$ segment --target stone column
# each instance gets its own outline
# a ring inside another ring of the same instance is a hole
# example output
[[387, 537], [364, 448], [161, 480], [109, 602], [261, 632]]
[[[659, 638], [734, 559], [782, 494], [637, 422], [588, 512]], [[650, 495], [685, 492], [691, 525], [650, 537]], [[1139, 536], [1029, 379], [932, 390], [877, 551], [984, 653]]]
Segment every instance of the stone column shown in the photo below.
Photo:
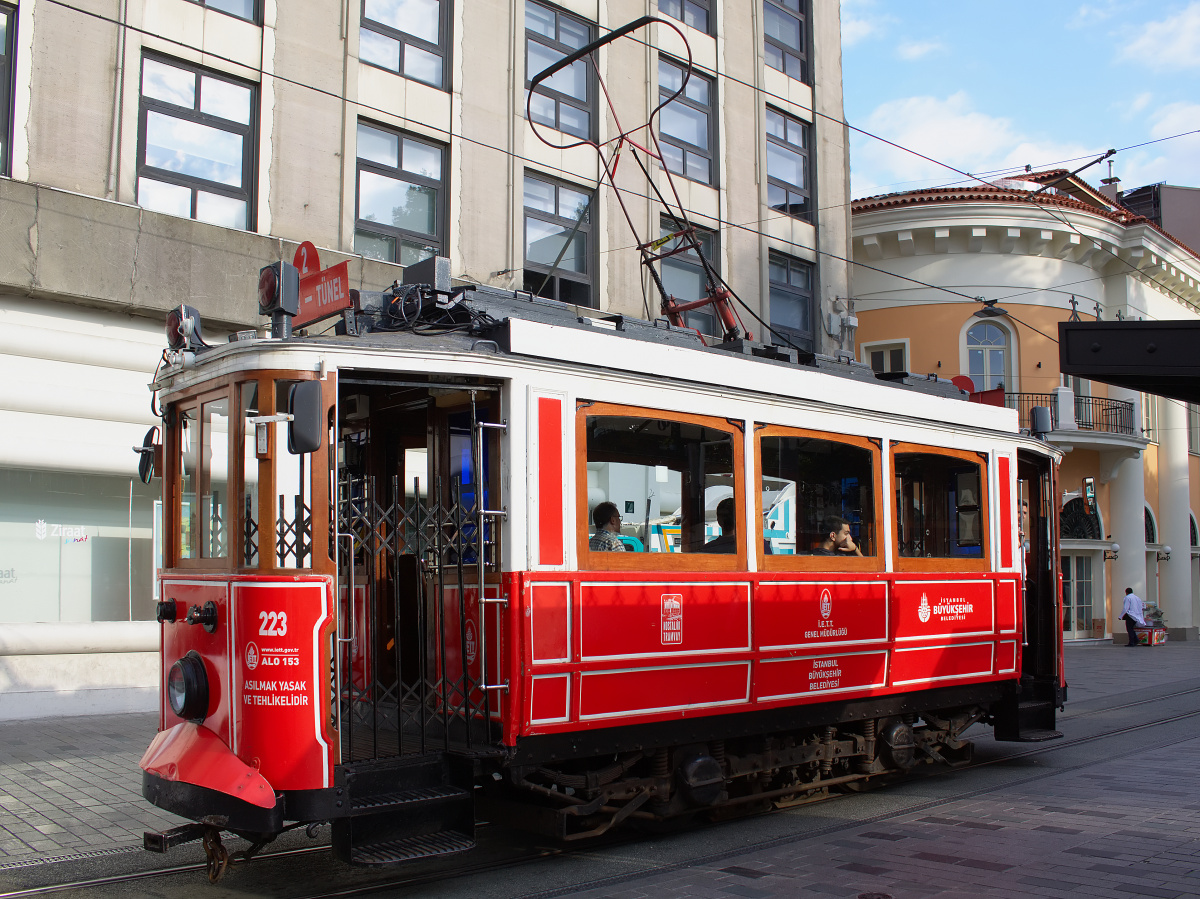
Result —
[[1164, 399], [1159, 401], [1159, 486], [1158, 509], [1159, 543], [1172, 548], [1170, 560], [1159, 561], [1159, 604], [1165, 615], [1171, 640], [1196, 640], [1197, 630], [1192, 619], [1189, 500], [1190, 495], [1186, 404], [1177, 400]]
[[[1141, 456], [1121, 462], [1116, 468], [1110, 484], [1110, 505], [1107, 531], [1120, 546], [1118, 559], [1112, 562], [1111, 576], [1108, 581], [1110, 588], [1110, 627], [1115, 637], [1123, 635], [1125, 628], [1121, 619], [1125, 588], [1130, 587], [1141, 597], [1145, 597], [1146, 581], [1144, 516], [1145, 512], [1144, 459]], [[1140, 398], [1138, 393], [1111, 386], [1109, 393], [1110, 398], [1134, 403], [1135, 424], [1140, 427]]]

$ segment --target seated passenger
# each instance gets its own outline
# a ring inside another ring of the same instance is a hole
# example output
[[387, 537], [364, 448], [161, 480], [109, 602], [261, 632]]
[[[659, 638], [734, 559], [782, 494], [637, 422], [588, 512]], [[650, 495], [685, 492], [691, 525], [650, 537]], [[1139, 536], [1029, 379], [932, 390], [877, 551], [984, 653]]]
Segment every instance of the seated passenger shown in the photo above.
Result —
[[594, 509], [592, 516], [596, 531], [589, 539], [589, 550], [594, 551], [601, 551], [624, 552], [626, 548], [619, 536], [621, 524], [621, 518], [615, 504], [611, 502], [603, 502]]
[[825, 539], [813, 550], [813, 555], [830, 556], [862, 556], [861, 549], [855, 542], [850, 532], [850, 523], [840, 516], [827, 516], [822, 523], [822, 531], [825, 535]]
[[733, 496], [719, 502], [716, 509], [716, 518], [721, 531], [721, 535], [703, 545], [702, 552], [709, 553], [736, 553], [737, 549], [736, 530], [736, 504]]

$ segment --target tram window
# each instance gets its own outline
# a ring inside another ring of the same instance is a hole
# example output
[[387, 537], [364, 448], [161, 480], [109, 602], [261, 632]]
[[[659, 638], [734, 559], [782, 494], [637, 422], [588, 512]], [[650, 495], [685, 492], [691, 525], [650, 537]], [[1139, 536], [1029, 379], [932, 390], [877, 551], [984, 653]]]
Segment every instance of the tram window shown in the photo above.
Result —
[[[619, 538], [627, 552], [714, 554], [738, 551], [732, 532], [733, 526], [721, 501], [735, 498], [733, 434], [692, 422], [629, 416], [589, 416], [586, 421], [587, 467], [587, 531], [594, 532], [593, 513], [601, 503], [613, 502], [621, 519]], [[723, 522], [717, 521], [720, 506]]]
[[[771, 555], [830, 555], [838, 557], [876, 556], [877, 550], [874, 497], [874, 457], [871, 449], [828, 439], [798, 436], [763, 436], [760, 442], [760, 486], [763, 512], [762, 537], [765, 551]], [[833, 522], [848, 524], [854, 548], [829, 549], [823, 546]]]
[[[276, 514], [276, 562], [279, 568], [311, 568], [313, 543], [311, 482], [309, 468], [309, 455], [287, 453], [287, 421], [271, 423], [275, 431], [273, 438], [274, 490], [277, 505]], [[296, 381], [276, 381], [276, 409], [287, 409], [289, 393]]]
[[897, 538], [900, 557], [921, 558], [979, 559], [983, 557], [983, 501], [981, 485], [982, 465], [960, 457], [928, 453], [898, 453], [895, 457], [897, 512]]
[[258, 526], [261, 519], [259, 511], [259, 467], [256, 442], [256, 425], [248, 419], [259, 415], [258, 383], [254, 381], [240, 384], [240, 396], [242, 420], [242, 496], [239, 513], [242, 517], [242, 528], [241, 565], [248, 567], [258, 566]]
[[201, 407], [201, 440], [202, 452], [200, 478], [202, 491], [199, 504], [201, 556], [205, 558], [224, 558], [227, 554], [229, 507], [229, 398], [223, 398], [203, 403]]
[[181, 410], [179, 431], [180, 465], [179, 547], [179, 559], [190, 559], [199, 557], [200, 513], [198, 494], [200, 487], [199, 460], [200, 430], [197, 409]]

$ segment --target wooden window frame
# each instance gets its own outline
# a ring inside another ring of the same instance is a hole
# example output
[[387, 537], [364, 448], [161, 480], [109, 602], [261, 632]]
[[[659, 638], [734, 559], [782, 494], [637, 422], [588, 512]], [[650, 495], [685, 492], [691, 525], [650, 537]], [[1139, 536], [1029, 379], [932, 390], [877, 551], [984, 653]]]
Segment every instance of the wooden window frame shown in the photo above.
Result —
[[957, 459], [981, 466], [981, 556], [977, 559], [965, 559], [949, 557], [924, 558], [901, 556], [899, 552], [899, 505], [893, 501], [891, 512], [891, 551], [894, 571], [898, 573], [919, 572], [987, 572], [992, 570], [992, 537], [990, 483], [990, 464], [992, 457], [990, 453], [904, 442], [895, 442], [889, 447], [888, 458], [889, 483], [894, 493], [896, 483], [895, 460], [897, 455], [907, 453], [920, 453]]
[[[882, 500], [882, 455], [880, 439], [775, 425], [756, 425], [754, 440], [756, 520], [759, 528], [756, 549], [758, 556], [758, 570], [765, 572], [805, 572], [816, 571], [841, 572], [882, 572], [885, 568], [884, 541], [881, 520]], [[761, 524], [763, 515], [761, 481], [763, 474], [761, 462], [762, 454], [761, 441], [763, 437], [792, 437], [820, 439], [868, 450], [872, 453], [874, 520], [876, 550], [873, 556], [854, 557], [818, 556], [809, 554], [779, 555], [765, 553], [761, 537]]]
[[576, 510], [575, 517], [578, 569], [590, 571], [690, 572], [745, 572], [747, 567], [746, 542], [744, 533], [739, 535], [736, 553], [670, 553], [592, 552], [589, 547], [589, 539], [593, 531], [593, 524], [588, 513], [587, 477], [587, 418], [591, 416], [609, 416], [639, 418], [654, 418], [701, 426], [728, 433], [733, 437], [733, 478], [737, 520], [741, 532], [746, 510], [744, 439], [742, 425], [724, 418], [696, 415], [652, 408], [581, 400], [577, 403], [575, 429], [576, 461]]

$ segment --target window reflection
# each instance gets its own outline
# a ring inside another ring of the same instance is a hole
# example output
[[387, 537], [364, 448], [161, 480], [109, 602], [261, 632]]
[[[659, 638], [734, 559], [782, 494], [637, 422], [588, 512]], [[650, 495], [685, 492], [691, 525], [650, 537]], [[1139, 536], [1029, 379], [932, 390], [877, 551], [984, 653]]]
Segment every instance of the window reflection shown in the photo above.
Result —
[[983, 558], [983, 502], [981, 490], [982, 465], [961, 458], [929, 453], [900, 453], [895, 456], [898, 543], [900, 556], [918, 558]]

